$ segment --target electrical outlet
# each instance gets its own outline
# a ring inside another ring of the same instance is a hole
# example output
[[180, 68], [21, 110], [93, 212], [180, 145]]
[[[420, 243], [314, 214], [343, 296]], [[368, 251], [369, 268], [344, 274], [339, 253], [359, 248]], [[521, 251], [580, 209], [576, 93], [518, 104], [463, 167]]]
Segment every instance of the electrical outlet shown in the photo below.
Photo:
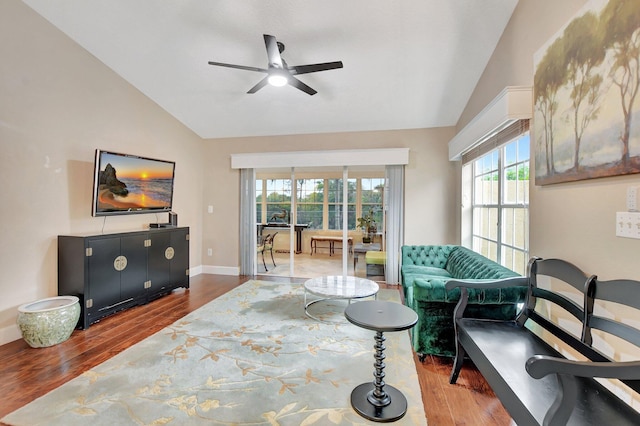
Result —
[[640, 239], [640, 212], [616, 212], [616, 236], [620, 237], [629, 238]]
[[214, 206], [210, 205], [208, 207], [208, 213], [213, 213], [213, 207]]
[[212, 256], [212, 248], [208, 248], [207, 251], [208, 256]]
[[637, 198], [637, 192], [638, 188], [636, 187], [631, 187], [627, 188], [627, 210], [631, 212], [635, 212], [638, 211]]

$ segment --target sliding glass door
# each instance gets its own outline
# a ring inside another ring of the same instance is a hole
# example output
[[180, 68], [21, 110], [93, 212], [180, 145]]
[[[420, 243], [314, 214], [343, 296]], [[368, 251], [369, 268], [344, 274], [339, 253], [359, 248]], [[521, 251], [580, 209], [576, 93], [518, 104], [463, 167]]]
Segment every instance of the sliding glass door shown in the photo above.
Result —
[[[241, 210], [241, 274], [253, 275], [266, 273], [280, 276], [301, 277], [341, 274], [367, 276], [365, 253], [371, 250], [385, 251], [384, 280], [388, 283], [399, 283], [400, 248], [404, 240], [404, 165], [364, 169], [350, 168], [316, 168], [312, 169], [292, 168], [288, 171], [242, 169], [241, 176], [242, 185]], [[361, 217], [370, 215], [375, 222], [375, 231], [360, 228]], [[261, 246], [262, 241], [268, 234], [276, 237], [267, 252]], [[317, 240], [334, 242], [315, 246], [316, 257], [311, 254], [311, 237]], [[314, 269], [313, 265], [316, 260], [321, 265], [320, 259], [328, 260], [322, 268]], [[316, 255], [318, 247], [325, 257]], [[369, 237], [374, 238], [370, 243], [363, 240]], [[376, 275], [375, 280], [383, 279]]]
[[[313, 273], [311, 249], [311, 237], [343, 238], [342, 243], [331, 244], [332, 250], [328, 260], [325, 256], [328, 252], [329, 244], [318, 244], [321, 256], [315, 256], [318, 274], [331, 271], [335, 274], [356, 274], [357, 266], [365, 276], [364, 254], [353, 253], [353, 245], [362, 243], [363, 238], [369, 235], [359, 227], [357, 219], [365, 214], [372, 214], [377, 226], [373, 236], [379, 250], [383, 248], [384, 222], [383, 194], [385, 183], [384, 168], [379, 166], [365, 169], [331, 168], [293, 168], [289, 171], [265, 169], [256, 171], [255, 186], [256, 190], [255, 205], [258, 238], [277, 233], [275, 247], [277, 262], [270, 264], [270, 252], [265, 266], [260, 255], [257, 273], [267, 272], [274, 275], [307, 276]], [[363, 259], [360, 265], [351, 257], [359, 255]]]

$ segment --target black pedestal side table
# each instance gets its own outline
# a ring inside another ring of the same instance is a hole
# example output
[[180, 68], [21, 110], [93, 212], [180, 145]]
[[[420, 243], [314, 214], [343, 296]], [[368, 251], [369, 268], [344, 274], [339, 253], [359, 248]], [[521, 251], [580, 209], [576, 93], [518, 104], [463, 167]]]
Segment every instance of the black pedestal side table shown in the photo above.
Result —
[[353, 324], [376, 332], [374, 348], [376, 352], [374, 356], [375, 362], [374, 381], [360, 384], [351, 392], [351, 405], [360, 415], [369, 420], [380, 422], [393, 422], [403, 417], [407, 410], [407, 402], [405, 396], [397, 389], [384, 383], [385, 356], [384, 352], [385, 348], [384, 344], [385, 338], [383, 333], [407, 330], [411, 328], [417, 323], [418, 317], [413, 310], [399, 303], [380, 301], [375, 301], [363, 301], [349, 305], [345, 311], [345, 317]]

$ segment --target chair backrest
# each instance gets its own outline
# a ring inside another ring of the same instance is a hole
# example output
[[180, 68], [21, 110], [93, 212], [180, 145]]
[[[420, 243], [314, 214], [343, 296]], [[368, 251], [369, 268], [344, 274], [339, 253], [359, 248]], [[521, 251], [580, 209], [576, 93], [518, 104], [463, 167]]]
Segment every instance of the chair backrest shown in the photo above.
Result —
[[273, 246], [273, 241], [278, 232], [273, 233], [275, 234], [270, 234], [265, 237], [264, 240], [264, 244], [267, 249], [268, 249]]
[[258, 248], [259, 250], [264, 247], [264, 246], [271, 236], [271, 234], [267, 234], [266, 236], [262, 236], [262, 237], [258, 239], [258, 244], [257, 242]]
[[[524, 313], [534, 317], [535, 313], [537, 299], [544, 299], [558, 306], [568, 312], [579, 321], [584, 324], [586, 316], [593, 307], [592, 303], [588, 303], [587, 297], [593, 297], [588, 292], [589, 287], [596, 278], [594, 275], [589, 275], [574, 265], [561, 259], [552, 259], [532, 258], [529, 263], [528, 272], [530, 279], [530, 293]], [[571, 286], [578, 292], [583, 294], [583, 301], [579, 304], [562, 295], [561, 293], [544, 289], [538, 286], [538, 280], [539, 276], [544, 276], [561, 281]]]
[[[593, 336], [586, 320], [593, 311], [593, 286], [596, 280], [596, 275], [589, 275], [571, 263], [560, 259], [543, 259], [534, 257], [530, 260], [528, 268], [529, 282], [529, 291], [526, 304], [518, 317], [518, 322], [522, 325], [528, 319], [533, 321], [593, 361], [600, 360], [591, 348]], [[555, 290], [542, 288], [537, 284], [541, 276], [549, 277], [547, 279], [559, 281], [573, 288], [577, 292], [574, 297], [580, 295], [582, 300], [574, 300], [561, 289]], [[580, 331], [571, 328], [570, 323], [581, 327]], [[547, 312], [556, 311], [551, 318], [546, 318]], [[538, 304], [538, 300], [545, 300], [547, 304]], [[567, 321], [570, 317], [574, 317], [574, 321]], [[565, 320], [559, 321], [559, 317]]]
[[[621, 279], [605, 281], [596, 279], [591, 288], [593, 295], [593, 301], [597, 306], [588, 314], [587, 325], [589, 332], [596, 331], [600, 339], [599, 346], [606, 349], [610, 342], [617, 342], [621, 350], [631, 357], [640, 349], [640, 327], [636, 321], [623, 319], [625, 318], [633, 319], [640, 317], [640, 281], [625, 279]], [[640, 393], [640, 380], [621, 380], [628, 386]], [[602, 354], [604, 358], [590, 357], [598, 361], [614, 361], [609, 356]], [[622, 341], [626, 341], [631, 347], [623, 346]], [[594, 348], [600, 354], [601, 352]]]

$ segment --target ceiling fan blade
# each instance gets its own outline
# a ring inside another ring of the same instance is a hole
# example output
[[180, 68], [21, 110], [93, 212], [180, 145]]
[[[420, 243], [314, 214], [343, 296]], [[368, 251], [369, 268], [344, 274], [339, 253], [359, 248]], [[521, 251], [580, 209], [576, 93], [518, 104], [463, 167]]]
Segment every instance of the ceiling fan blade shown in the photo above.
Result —
[[343, 68], [343, 64], [342, 61], [337, 61], [333, 62], [315, 64], [294, 66], [289, 68], [290, 72], [295, 75], [310, 73], [329, 70]]
[[313, 89], [304, 83], [297, 79], [291, 75], [288, 79], [288, 84], [310, 95], [313, 95], [317, 93], [317, 91]]
[[267, 73], [269, 71], [266, 69], [260, 68], [247, 66], [230, 64], [217, 62], [209, 61], [208, 64], [210, 65], [226, 67], [231, 68], [244, 70], [251, 71]]
[[278, 46], [277, 41], [275, 37], [270, 35], [265, 34], [263, 35], [267, 52], [269, 64], [270, 67], [274, 67], [282, 69], [283, 67], [282, 60]]
[[256, 93], [256, 92], [268, 84], [268, 80], [269, 76], [267, 76], [264, 78], [249, 90], [247, 93], [250, 94]]

